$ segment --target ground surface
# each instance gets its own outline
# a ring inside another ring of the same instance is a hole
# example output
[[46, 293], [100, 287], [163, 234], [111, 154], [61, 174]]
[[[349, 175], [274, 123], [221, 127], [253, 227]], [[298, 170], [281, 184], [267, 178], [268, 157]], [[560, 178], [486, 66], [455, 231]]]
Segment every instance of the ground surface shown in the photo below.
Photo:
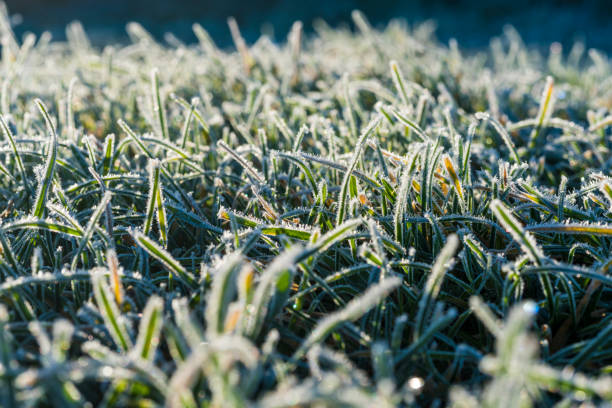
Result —
[[612, 302], [611, 147], [612, 69], [606, 55], [576, 45], [564, 55], [556, 46], [545, 54], [527, 50], [516, 32], [509, 29], [484, 52], [465, 56], [457, 44], [439, 45], [427, 24], [409, 30], [397, 22], [378, 32], [359, 14], [353, 14], [357, 33], [318, 24], [315, 35], [305, 38], [296, 24], [286, 43], [277, 44], [264, 37], [248, 48], [232, 23], [237, 51], [221, 52], [201, 27], [194, 27], [198, 45], [160, 45], [138, 24], [129, 25], [130, 45], [92, 48], [80, 24], [67, 27], [68, 42], [49, 42], [49, 37], [14, 39], [3, 17], [0, 176], [0, 400], [3, 406], [163, 406], [467, 406], [594, 405], [612, 401]]

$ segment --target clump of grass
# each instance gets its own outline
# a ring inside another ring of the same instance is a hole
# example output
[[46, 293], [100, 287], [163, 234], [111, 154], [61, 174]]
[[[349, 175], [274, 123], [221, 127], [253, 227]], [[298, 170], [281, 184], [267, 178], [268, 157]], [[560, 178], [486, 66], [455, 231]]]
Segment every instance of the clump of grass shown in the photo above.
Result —
[[358, 33], [317, 24], [315, 35], [303, 35], [301, 22], [295, 24], [286, 42], [275, 43], [264, 37], [249, 47], [233, 18], [228, 22], [237, 50], [219, 50], [202, 26], [194, 25], [194, 45], [158, 42], [137, 23], [128, 25], [131, 44], [95, 49], [78, 23], [67, 27], [67, 42], [49, 42], [49, 36], [15, 38], [5, 8], [1, 7], [2, 55], [0, 197], [0, 406], [263, 406], [543, 406], [604, 405], [612, 402], [612, 277], [611, 78], [612, 68], [603, 54], [576, 45], [567, 58], [555, 51], [551, 57], [526, 49], [513, 29], [491, 42], [491, 49], [464, 56], [454, 41], [448, 47], [436, 41], [428, 24], [410, 27], [395, 21], [379, 32], [358, 12], [353, 13]]

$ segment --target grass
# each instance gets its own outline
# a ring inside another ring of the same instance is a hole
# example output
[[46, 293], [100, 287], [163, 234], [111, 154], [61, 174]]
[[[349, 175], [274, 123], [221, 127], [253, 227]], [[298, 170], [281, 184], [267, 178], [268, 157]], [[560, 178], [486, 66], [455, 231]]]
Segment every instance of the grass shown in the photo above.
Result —
[[456, 43], [438, 44], [428, 24], [409, 27], [398, 20], [376, 31], [359, 12], [354, 13], [357, 32], [316, 24], [314, 35], [303, 37], [301, 24], [296, 22], [286, 43], [273, 43], [267, 36], [247, 46], [234, 19], [228, 22], [238, 52], [219, 50], [202, 26], [193, 26], [197, 45], [186, 45], [171, 36], [161, 44], [135, 22], [127, 26], [131, 44], [95, 49], [78, 23], [70, 24], [66, 43], [50, 41], [48, 34], [15, 39], [3, 8], [0, 171], [0, 406], [231, 406], [242, 407], [347, 406], [602, 406], [612, 401], [612, 289], [611, 66], [606, 56], [579, 43], [565, 53], [553, 46], [548, 54], [527, 49], [511, 29], [480, 53], [462, 54]]

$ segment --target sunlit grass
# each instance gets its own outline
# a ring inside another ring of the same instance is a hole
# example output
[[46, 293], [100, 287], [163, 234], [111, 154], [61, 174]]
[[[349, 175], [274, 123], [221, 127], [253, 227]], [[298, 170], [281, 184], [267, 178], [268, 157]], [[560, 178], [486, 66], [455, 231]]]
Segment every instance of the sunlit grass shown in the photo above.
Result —
[[491, 49], [464, 55], [453, 41], [447, 46], [436, 41], [428, 24], [411, 27], [397, 21], [378, 31], [359, 12], [354, 12], [355, 32], [318, 22], [312, 35], [303, 35], [301, 22], [294, 24], [286, 42], [274, 42], [265, 36], [248, 46], [233, 18], [228, 22], [237, 50], [219, 50], [203, 27], [194, 25], [194, 45], [157, 41], [137, 23], [128, 24], [130, 44], [93, 48], [78, 22], [67, 27], [67, 42], [50, 41], [49, 35], [14, 37], [6, 11], [2, 10], [0, 192], [0, 406], [236, 406], [251, 407], [338, 406], [564, 406], [609, 404], [612, 400], [612, 277], [611, 66], [605, 55], [578, 44], [565, 55], [527, 50], [513, 29], [491, 42]]

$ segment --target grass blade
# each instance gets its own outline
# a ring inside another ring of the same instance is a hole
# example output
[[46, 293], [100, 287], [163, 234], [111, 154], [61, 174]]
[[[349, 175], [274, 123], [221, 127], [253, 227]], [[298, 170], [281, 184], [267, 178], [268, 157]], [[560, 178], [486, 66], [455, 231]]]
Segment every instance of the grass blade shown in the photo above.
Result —
[[338, 226], [344, 222], [346, 211], [346, 201], [348, 193], [349, 184], [353, 171], [357, 164], [366, 141], [370, 134], [380, 122], [381, 118], [378, 116], [373, 119], [363, 131], [355, 148], [355, 151], [349, 164], [348, 169], [344, 176], [341, 186], [341, 188], [338, 200], [338, 207], [336, 221], [336, 226]]
[[391, 277], [370, 288], [362, 295], [354, 299], [350, 302], [342, 309], [329, 315], [320, 321], [300, 347], [293, 355], [292, 360], [300, 359], [313, 345], [321, 342], [333, 331], [340, 325], [346, 322], [357, 319], [382, 301], [393, 291], [401, 285], [401, 280], [395, 277]]
[[109, 287], [105, 276], [101, 273], [97, 273], [92, 276], [93, 291], [97, 305], [106, 327], [117, 346], [124, 352], [128, 352], [132, 347], [132, 343], [127, 330], [125, 322], [120, 313], [117, 305], [114, 301], [112, 292]]
[[143, 312], [139, 327], [138, 335], [135, 346], [131, 352], [145, 360], [152, 361], [154, 357], [154, 353], [160, 341], [160, 332], [162, 327], [163, 319], [162, 313], [163, 311], [163, 301], [160, 297], [154, 296], [149, 299]]
[[163, 248], [139, 231], [133, 230], [132, 229], [131, 234], [135, 242], [147, 252], [151, 256], [159, 261], [170, 272], [178, 279], [187, 284], [187, 286], [195, 287], [197, 283], [196, 279], [175, 259]]
[[493, 200], [490, 205], [491, 210], [502, 226], [506, 229], [519, 244], [531, 261], [538, 265], [542, 264], [545, 258], [545, 257], [533, 236], [525, 230], [518, 220], [513, 216], [508, 208], [499, 200]]
[[54, 175], [57, 156], [57, 149], [58, 143], [55, 128], [47, 112], [47, 108], [40, 99], [36, 99], [35, 102], [40, 112], [43, 117], [49, 134], [49, 138], [46, 162], [45, 163], [44, 170], [40, 179], [35, 201], [35, 205], [32, 211], [33, 216], [40, 219], [44, 217], [45, 204], [48, 192], [50, 190]]
[[452, 267], [452, 258], [456, 251], [459, 245], [459, 240], [457, 236], [453, 234], [448, 237], [446, 243], [440, 252], [432, 268], [427, 280], [421, 299], [419, 300], [414, 333], [414, 341], [418, 341], [423, 332], [426, 323], [427, 317], [431, 312], [434, 302], [440, 291], [444, 277], [448, 269]]

